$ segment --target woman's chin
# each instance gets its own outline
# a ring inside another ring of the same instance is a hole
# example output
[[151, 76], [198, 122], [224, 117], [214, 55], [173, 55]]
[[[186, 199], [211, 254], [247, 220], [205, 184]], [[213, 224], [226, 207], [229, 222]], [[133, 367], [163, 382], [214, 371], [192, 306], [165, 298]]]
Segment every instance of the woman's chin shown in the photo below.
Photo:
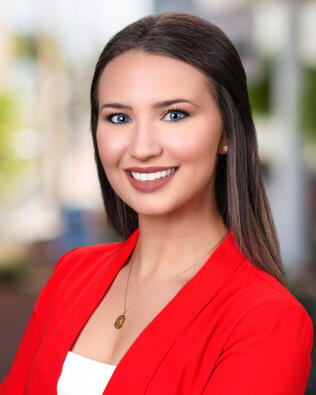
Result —
[[164, 205], [158, 204], [160, 205], [151, 204], [145, 205], [147, 204], [143, 203], [139, 205], [134, 205], [133, 210], [137, 212], [139, 214], [137, 215], [146, 216], [161, 216], [170, 215], [174, 212], [177, 211], [177, 207], [175, 207], [169, 203], [168, 202]]

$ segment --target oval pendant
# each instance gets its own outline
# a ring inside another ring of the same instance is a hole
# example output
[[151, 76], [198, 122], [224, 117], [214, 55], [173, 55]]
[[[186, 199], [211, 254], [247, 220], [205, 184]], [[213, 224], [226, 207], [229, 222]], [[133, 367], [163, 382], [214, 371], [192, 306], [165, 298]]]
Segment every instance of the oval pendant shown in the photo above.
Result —
[[115, 321], [114, 325], [116, 329], [120, 329], [122, 326], [125, 320], [125, 315], [123, 314], [121, 315], [119, 315]]

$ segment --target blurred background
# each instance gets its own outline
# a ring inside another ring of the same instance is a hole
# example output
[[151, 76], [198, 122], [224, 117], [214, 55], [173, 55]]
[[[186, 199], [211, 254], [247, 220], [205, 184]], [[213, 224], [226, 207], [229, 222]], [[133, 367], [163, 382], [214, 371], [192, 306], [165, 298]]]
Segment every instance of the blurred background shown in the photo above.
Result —
[[[89, 88], [96, 60], [107, 41], [121, 28], [143, 16], [168, 11], [181, 11], [201, 16], [220, 26], [233, 42], [241, 56], [248, 78], [249, 94], [258, 135], [259, 151], [266, 187], [277, 229], [290, 290], [304, 306], [315, 322], [316, 312], [316, 23], [316, 0], [119, 0], [108, 2], [100, 0], [0, 0], [0, 310], [0, 382], [4, 378], [12, 362], [39, 292], [50, 276], [59, 257], [70, 249], [90, 244], [120, 241], [120, 237], [107, 222], [97, 178], [90, 129]], [[316, 394], [316, 368], [313, 360], [306, 395]]]

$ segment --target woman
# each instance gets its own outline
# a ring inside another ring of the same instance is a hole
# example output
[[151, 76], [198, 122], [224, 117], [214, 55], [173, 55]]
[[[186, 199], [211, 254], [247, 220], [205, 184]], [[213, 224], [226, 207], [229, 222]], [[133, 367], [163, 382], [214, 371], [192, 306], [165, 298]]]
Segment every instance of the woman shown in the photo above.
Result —
[[176, 394], [210, 394], [293, 395], [304, 394], [311, 363], [313, 324], [305, 309], [287, 289], [276, 233], [261, 176], [255, 131], [248, 99], [245, 73], [238, 54], [230, 41], [220, 29], [207, 21], [188, 14], [166, 13], [140, 19], [116, 34], [105, 47], [97, 63], [91, 87], [91, 127], [102, 194], [109, 221], [124, 238], [122, 242], [89, 246], [70, 251], [59, 260], [51, 277], [40, 293], [12, 366], [0, 389], [1, 395], [20, 394]]

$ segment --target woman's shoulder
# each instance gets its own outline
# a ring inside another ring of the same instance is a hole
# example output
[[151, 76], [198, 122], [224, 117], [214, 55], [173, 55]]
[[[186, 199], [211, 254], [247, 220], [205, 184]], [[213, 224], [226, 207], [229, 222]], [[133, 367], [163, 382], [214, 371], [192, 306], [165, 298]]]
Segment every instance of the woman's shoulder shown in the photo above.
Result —
[[54, 272], [58, 272], [61, 268], [66, 269], [67, 266], [73, 266], [85, 262], [89, 262], [90, 265], [97, 259], [101, 258], [105, 260], [115, 253], [119, 252], [120, 248], [124, 245], [124, 241], [117, 241], [117, 242], [89, 245], [75, 248], [65, 253], [60, 257], [56, 263], [54, 268]]
[[221, 305], [225, 309], [223, 322], [228, 329], [223, 352], [231, 352], [235, 355], [245, 352], [245, 348], [249, 351], [251, 346], [255, 350], [260, 347], [262, 353], [269, 353], [278, 352], [281, 357], [290, 351], [300, 355], [301, 360], [309, 356], [313, 345], [314, 328], [312, 319], [303, 305], [290, 290], [271, 274], [255, 266], [245, 259], [235, 276], [235, 278], [231, 277], [226, 292], [223, 296]]
[[312, 320], [302, 303], [297, 298], [288, 287], [284, 285], [276, 278], [271, 274], [245, 260], [244, 264], [244, 269], [247, 274], [245, 282], [240, 290], [239, 294], [235, 302], [242, 307], [245, 313], [245, 317], [249, 314], [259, 314], [262, 320], [270, 318], [277, 321], [283, 317], [290, 321], [290, 316], [294, 319], [302, 319], [312, 330], [313, 326]]
[[35, 314], [56, 292], [62, 293], [64, 289], [76, 279], [78, 281], [80, 278], [84, 282], [84, 276], [94, 271], [97, 271], [99, 267], [106, 265], [108, 261], [110, 261], [112, 256], [119, 252], [124, 245], [124, 241], [120, 241], [116, 242], [91, 245], [75, 248], [63, 254], [56, 263], [52, 273], [40, 291], [37, 301], [34, 307]]

